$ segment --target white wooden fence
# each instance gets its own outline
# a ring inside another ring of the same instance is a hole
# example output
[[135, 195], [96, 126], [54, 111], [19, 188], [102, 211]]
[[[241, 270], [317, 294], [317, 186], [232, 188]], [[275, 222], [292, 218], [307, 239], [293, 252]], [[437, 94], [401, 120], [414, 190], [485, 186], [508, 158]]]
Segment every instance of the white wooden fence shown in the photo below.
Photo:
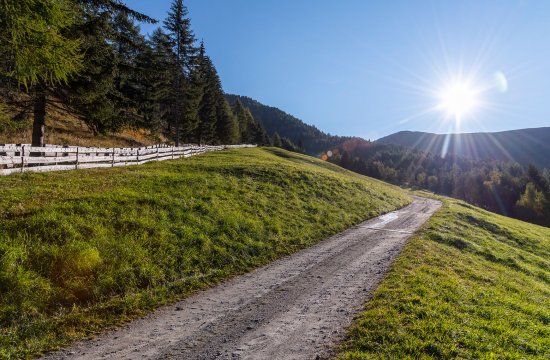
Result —
[[160, 161], [193, 156], [207, 152], [233, 148], [255, 147], [257, 145], [232, 145], [212, 146], [208, 145], [202, 146], [189, 145], [178, 147], [159, 145], [137, 148], [102, 148], [49, 145], [42, 147], [33, 147], [29, 144], [0, 144], [0, 176], [29, 171], [40, 172], [94, 168], [113, 167], [141, 164], [152, 161]]

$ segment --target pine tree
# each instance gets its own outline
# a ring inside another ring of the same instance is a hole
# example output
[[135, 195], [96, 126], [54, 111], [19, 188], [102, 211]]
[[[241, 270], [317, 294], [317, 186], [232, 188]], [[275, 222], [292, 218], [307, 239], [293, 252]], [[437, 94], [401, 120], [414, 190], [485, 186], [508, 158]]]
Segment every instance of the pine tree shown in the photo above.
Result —
[[115, 84], [117, 108], [121, 109], [119, 116], [124, 124], [134, 126], [143, 126], [144, 124], [138, 110], [143, 101], [146, 101], [146, 70], [143, 63], [143, 54], [150, 50], [146, 41], [135, 22], [126, 14], [120, 13], [113, 17], [113, 22], [114, 38], [113, 45], [116, 56], [117, 70], [114, 80]]
[[233, 107], [233, 111], [238, 120], [240, 133], [240, 141], [243, 143], [251, 143], [261, 145], [265, 145], [269, 144], [269, 139], [265, 130], [262, 124], [254, 118], [250, 110], [243, 105], [238, 97], [235, 102]]
[[250, 138], [249, 129], [249, 122], [252, 116], [248, 110], [244, 107], [238, 98], [233, 105], [233, 112], [237, 119], [239, 126], [240, 137], [240, 141], [244, 143], [249, 142]]
[[136, 101], [131, 105], [121, 85], [128, 79], [137, 77], [127, 74], [131, 67], [127, 66], [125, 56], [131, 52], [132, 66], [140, 50], [144, 48], [143, 40], [132, 20], [151, 23], [157, 22], [145, 15], [130, 9], [120, 2], [113, 0], [78, 0], [80, 16], [75, 25], [71, 27], [70, 31], [73, 37], [82, 39], [82, 48], [86, 55], [82, 69], [78, 77], [71, 81], [63, 91], [57, 92], [57, 96], [63, 98], [71, 107], [79, 112], [92, 130], [96, 133], [102, 133], [117, 129], [128, 121], [127, 116], [132, 112], [128, 107], [135, 106]]
[[280, 136], [276, 131], [273, 135], [272, 140], [271, 142], [274, 147], [278, 147], [281, 148], [282, 146], [282, 141]]
[[197, 124], [184, 124], [185, 120], [190, 120], [190, 114], [194, 111], [186, 101], [188, 96], [196, 95], [191, 91], [187, 91], [189, 86], [189, 80], [193, 64], [193, 58], [196, 52], [194, 47], [195, 39], [188, 16], [188, 11], [182, 0], [173, 0], [168, 16], [164, 22], [164, 26], [168, 33], [176, 59], [176, 66], [173, 70], [174, 86], [174, 91], [176, 95], [176, 101], [174, 105], [173, 118], [173, 125], [175, 128], [175, 142], [178, 147], [181, 137], [189, 138]]
[[202, 76], [203, 82], [203, 92], [199, 107], [199, 123], [196, 130], [196, 140], [199, 144], [203, 143], [213, 143], [216, 139], [215, 128], [217, 120], [217, 104], [223, 96], [221, 92], [221, 84], [216, 71], [209, 57], [205, 53], [204, 43], [202, 41], [199, 48], [198, 63], [198, 70]]
[[205, 86], [205, 81], [203, 75], [198, 67], [193, 67], [184, 90], [185, 104], [186, 105], [183, 109], [183, 120], [181, 124], [181, 138], [188, 142], [196, 140], [196, 134], [200, 123], [199, 112]]
[[222, 98], [220, 102], [217, 103], [216, 116], [217, 116], [216, 129], [216, 136], [218, 141], [223, 144], [237, 144], [240, 140], [240, 134], [238, 121], [236, 117], [233, 113], [231, 107], [225, 98]]
[[269, 144], [269, 140], [266, 132], [261, 123], [253, 118], [252, 117], [252, 121], [250, 123], [250, 131], [251, 135], [250, 142], [251, 143], [262, 146], [264, 145], [268, 145]]
[[33, 95], [34, 109], [34, 116], [32, 140], [32, 146], [43, 146], [46, 115], [46, 107], [48, 91], [61, 83], [65, 83], [82, 68], [83, 56], [80, 39], [71, 39], [65, 35], [66, 30], [73, 25], [76, 15], [71, 3], [65, 0], [52, 1], [44, 0], [5, 0], [0, 3], [0, 47], [3, 51], [0, 55], [1, 74], [13, 79]]
[[153, 32], [149, 43], [150, 49], [139, 57], [138, 62], [143, 69], [145, 78], [144, 97], [140, 108], [143, 114], [145, 126], [156, 132], [165, 132], [169, 135], [169, 130], [171, 115], [171, 111], [175, 102], [175, 95], [173, 90], [172, 71], [176, 63], [175, 57], [171, 47], [170, 40], [160, 27]]

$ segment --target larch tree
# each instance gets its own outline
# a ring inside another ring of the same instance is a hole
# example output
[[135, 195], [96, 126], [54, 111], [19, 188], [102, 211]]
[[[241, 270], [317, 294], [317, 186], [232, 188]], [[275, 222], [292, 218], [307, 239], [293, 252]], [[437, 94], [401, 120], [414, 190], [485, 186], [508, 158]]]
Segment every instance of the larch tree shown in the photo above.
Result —
[[32, 146], [43, 146], [46, 115], [46, 104], [48, 91], [53, 87], [66, 82], [82, 68], [83, 56], [81, 49], [81, 40], [68, 37], [66, 32], [75, 22], [75, 10], [74, 3], [66, 0], [1, 0], [0, 5], [0, 36], [2, 75], [13, 80], [31, 94], [33, 101], [33, 123]]

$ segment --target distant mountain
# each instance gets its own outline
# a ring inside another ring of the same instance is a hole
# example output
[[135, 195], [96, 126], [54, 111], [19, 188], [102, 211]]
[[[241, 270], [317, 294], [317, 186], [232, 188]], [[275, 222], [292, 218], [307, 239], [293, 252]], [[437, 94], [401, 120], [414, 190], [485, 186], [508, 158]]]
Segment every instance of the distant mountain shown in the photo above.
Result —
[[336, 136], [328, 134], [311, 125], [307, 124], [301, 120], [277, 108], [265, 105], [249, 97], [229, 94], [225, 95], [232, 106], [238, 98], [243, 105], [249, 109], [256, 120], [260, 121], [270, 137], [277, 133], [282, 137], [289, 139], [308, 154], [318, 156], [348, 140], [367, 141], [359, 138]]
[[419, 132], [403, 131], [387, 136], [376, 141], [378, 143], [399, 145], [420, 150], [427, 151], [440, 156], [450, 154], [466, 157], [477, 160], [493, 160], [514, 161], [524, 165], [531, 163], [540, 168], [550, 169], [550, 127], [544, 127], [489, 133], [476, 133], [454, 134], [448, 135]]

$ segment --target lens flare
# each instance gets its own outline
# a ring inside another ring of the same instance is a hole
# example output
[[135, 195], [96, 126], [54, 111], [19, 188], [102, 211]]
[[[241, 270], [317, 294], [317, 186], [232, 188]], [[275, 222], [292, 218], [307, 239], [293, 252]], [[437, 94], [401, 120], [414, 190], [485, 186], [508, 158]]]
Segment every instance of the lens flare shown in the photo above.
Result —
[[467, 82], [463, 81], [455, 81], [443, 89], [439, 94], [440, 103], [439, 108], [447, 112], [448, 115], [459, 119], [472, 112], [479, 105], [479, 92]]
[[508, 81], [503, 72], [497, 71], [494, 75], [495, 87], [496, 85], [497, 90], [503, 93], [507, 91], [508, 89]]

